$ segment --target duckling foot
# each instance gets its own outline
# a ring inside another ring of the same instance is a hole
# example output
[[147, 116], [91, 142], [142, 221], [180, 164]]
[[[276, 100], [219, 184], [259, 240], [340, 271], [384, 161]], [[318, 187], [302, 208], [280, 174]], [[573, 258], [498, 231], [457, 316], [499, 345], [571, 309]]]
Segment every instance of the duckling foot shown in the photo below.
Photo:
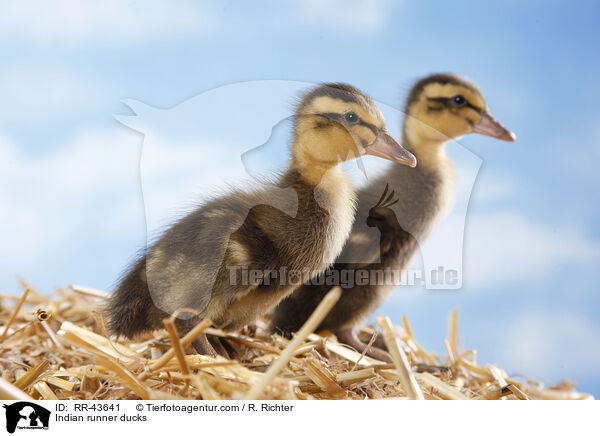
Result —
[[191, 343], [195, 349], [199, 354], [206, 355], [212, 357], [217, 357], [217, 352], [208, 340], [207, 336], [205, 334], [201, 334]]
[[392, 363], [392, 359], [390, 354], [384, 350], [364, 343], [360, 340], [352, 329], [343, 329], [336, 332], [336, 334], [340, 342], [348, 345], [360, 353], [364, 353], [368, 356], [381, 361], [389, 363]]

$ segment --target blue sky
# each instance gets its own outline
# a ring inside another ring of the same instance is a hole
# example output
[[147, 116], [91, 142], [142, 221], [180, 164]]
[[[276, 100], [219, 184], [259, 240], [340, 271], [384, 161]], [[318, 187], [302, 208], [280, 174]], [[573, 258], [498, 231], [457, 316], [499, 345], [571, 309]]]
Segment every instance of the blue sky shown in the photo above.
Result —
[[[266, 2], [249, 4], [186, 2], [121, 2], [83, 3], [67, 0], [49, 3], [34, 0], [0, 5], [0, 237], [0, 292], [20, 293], [15, 276], [22, 275], [43, 293], [58, 286], [78, 283], [109, 290], [126, 263], [145, 242], [146, 227], [140, 170], [143, 137], [114, 120], [113, 114], [132, 114], [120, 100], [130, 98], [158, 108], [176, 108], [204, 91], [239, 82], [272, 79], [303, 82], [346, 81], [366, 91], [379, 102], [400, 109], [406, 92], [417, 77], [445, 70], [470, 78], [481, 88], [494, 115], [518, 134], [518, 142], [510, 144], [470, 135], [458, 141], [482, 161], [469, 206], [464, 245], [464, 287], [459, 291], [398, 290], [381, 311], [397, 321], [406, 313], [418, 338], [428, 348], [441, 351], [449, 310], [461, 308], [461, 332], [466, 348], [478, 348], [480, 361], [496, 362], [510, 371], [552, 382], [571, 377], [580, 383], [580, 389], [600, 396], [600, 298], [595, 275], [600, 257], [599, 198], [600, 180], [596, 168], [600, 155], [598, 20], [600, 8], [596, 2], [484, 2], [348, 1]], [[178, 169], [190, 175], [205, 157], [189, 137], [180, 154], [165, 137], [155, 150], [164, 152], [172, 166], [155, 183], [157, 204], [186, 198], [175, 190], [189, 182], [172, 177]], [[250, 113], [244, 124], [234, 126], [227, 132], [241, 142], [251, 123], [264, 121], [264, 115]], [[235, 167], [224, 163], [215, 173], [234, 175]]]

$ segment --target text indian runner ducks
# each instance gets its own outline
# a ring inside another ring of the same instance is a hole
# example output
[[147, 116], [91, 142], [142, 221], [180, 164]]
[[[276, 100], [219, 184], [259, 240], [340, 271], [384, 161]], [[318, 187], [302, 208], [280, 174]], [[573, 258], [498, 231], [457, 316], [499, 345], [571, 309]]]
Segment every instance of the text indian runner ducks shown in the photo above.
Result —
[[[403, 125], [403, 144], [417, 157], [419, 164], [415, 170], [406, 171], [404, 167], [396, 166], [390, 168], [358, 192], [358, 210], [350, 237], [339, 259], [332, 268], [341, 271], [355, 271], [354, 279], [358, 280], [357, 270], [371, 270], [384, 271], [389, 268], [398, 271], [408, 268], [415, 254], [436, 223], [453, 202], [454, 174], [452, 163], [445, 151], [446, 141], [470, 133], [477, 133], [515, 142], [515, 136], [491, 116], [481, 92], [471, 83], [457, 76], [448, 74], [435, 74], [419, 80], [412, 89], [407, 100]], [[351, 330], [376, 310], [386, 299], [397, 284], [380, 282], [343, 288], [342, 296], [319, 327], [335, 333], [341, 341], [363, 352], [366, 347]], [[298, 289], [275, 309], [272, 320], [275, 330], [287, 335], [299, 329], [332, 285], [308, 283]], [[381, 204], [382, 192], [387, 191], [387, 186], [401, 194], [397, 203]], [[389, 360], [389, 355], [375, 348], [369, 348], [368, 354], [376, 358]], [[377, 227], [380, 232], [379, 242], [369, 235], [369, 227]]]
[[[274, 184], [255, 191], [238, 190], [208, 202], [179, 221], [165, 232], [126, 273], [118, 285], [107, 307], [110, 331], [130, 338], [141, 332], [162, 328], [162, 318], [185, 308], [177, 320], [178, 326], [186, 332], [201, 319], [208, 318], [218, 327], [228, 330], [238, 329], [270, 310], [295, 288], [285, 276], [301, 271], [316, 275], [332, 263], [340, 252], [351, 230], [355, 209], [355, 193], [341, 166], [342, 162], [367, 154], [375, 155], [414, 167], [416, 163], [414, 156], [400, 145], [387, 133], [384, 118], [372, 99], [352, 86], [344, 84], [325, 84], [305, 93], [296, 109], [289, 167]], [[213, 350], [204, 336], [194, 343], [199, 352], [214, 354]], [[294, 196], [280, 194], [291, 187]]]

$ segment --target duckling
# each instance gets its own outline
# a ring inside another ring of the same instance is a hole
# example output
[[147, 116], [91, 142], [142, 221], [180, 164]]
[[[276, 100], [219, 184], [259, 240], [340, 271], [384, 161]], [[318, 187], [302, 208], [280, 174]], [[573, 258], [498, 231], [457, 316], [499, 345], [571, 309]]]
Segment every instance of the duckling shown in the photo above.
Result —
[[[208, 318], [218, 327], [231, 331], [243, 327], [270, 310], [303, 281], [291, 280], [290, 275], [299, 271], [308, 271], [308, 277], [314, 277], [332, 263], [341, 251], [352, 227], [355, 209], [355, 193], [340, 163], [366, 154], [375, 155], [412, 167], [416, 165], [415, 157], [394, 140], [387, 132], [384, 118], [371, 98], [350, 85], [335, 83], [317, 87], [305, 94], [296, 108], [291, 149], [291, 159], [287, 170], [271, 185], [251, 192], [236, 190], [227, 195], [213, 199], [183, 218], [165, 232], [128, 270], [118, 285], [107, 307], [110, 332], [130, 338], [141, 332], [162, 328], [162, 318], [178, 311], [177, 326], [187, 332], [201, 319]], [[205, 335], [193, 344], [200, 353], [215, 354]], [[280, 193], [291, 188], [295, 195], [287, 196]], [[284, 211], [295, 211], [294, 216]], [[256, 274], [243, 275], [244, 271]]]
[[[445, 145], [448, 140], [470, 133], [477, 133], [494, 137], [507, 141], [515, 141], [516, 137], [489, 114], [483, 94], [471, 82], [452, 74], [434, 74], [419, 80], [410, 91], [406, 105], [403, 127], [403, 142], [419, 161], [418, 167], [410, 172], [399, 166], [391, 167], [358, 193], [358, 209], [351, 235], [339, 259], [356, 258], [357, 252], [362, 263], [336, 262], [333, 267], [339, 271], [364, 269], [384, 271], [388, 268], [397, 271], [405, 270], [436, 223], [451, 206], [453, 199], [454, 175], [453, 164], [445, 152]], [[370, 284], [344, 288], [342, 296], [319, 327], [337, 333], [338, 339], [362, 352], [365, 348], [352, 329], [377, 309], [395, 288], [393, 284]], [[306, 283], [276, 307], [271, 320], [275, 329], [288, 336], [299, 328], [331, 287]], [[403, 194], [395, 204], [382, 205], [380, 195], [387, 185]], [[389, 361], [389, 354], [372, 347], [368, 352], [371, 357]], [[368, 227], [376, 226], [380, 231], [380, 245], [369, 236]]]

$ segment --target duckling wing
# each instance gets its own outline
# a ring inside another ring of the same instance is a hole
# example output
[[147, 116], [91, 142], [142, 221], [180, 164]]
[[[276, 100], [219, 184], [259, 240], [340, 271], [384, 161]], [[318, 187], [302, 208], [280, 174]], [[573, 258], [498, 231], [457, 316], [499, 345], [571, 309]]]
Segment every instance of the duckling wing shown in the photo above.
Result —
[[[260, 212], [260, 204], [278, 212], [280, 220], [284, 216], [293, 217], [297, 210], [297, 194], [291, 189], [283, 189], [271, 186], [260, 190], [248, 192], [236, 191], [205, 204], [179, 221], [165, 232], [162, 236], [146, 253], [148, 288], [154, 303], [159, 309], [170, 314], [183, 307], [192, 308], [202, 316], [213, 316], [214, 308], [208, 307], [212, 302], [225, 301], [228, 293], [241, 291], [240, 285], [230, 285], [228, 267], [243, 266], [259, 266], [267, 261], [257, 256], [256, 251], [250, 251], [250, 245], [232, 236], [239, 235], [251, 211]], [[254, 244], [259, 244], [266, 237], [258, 231], [246, 228], [244, 233], [254, 238]]]

